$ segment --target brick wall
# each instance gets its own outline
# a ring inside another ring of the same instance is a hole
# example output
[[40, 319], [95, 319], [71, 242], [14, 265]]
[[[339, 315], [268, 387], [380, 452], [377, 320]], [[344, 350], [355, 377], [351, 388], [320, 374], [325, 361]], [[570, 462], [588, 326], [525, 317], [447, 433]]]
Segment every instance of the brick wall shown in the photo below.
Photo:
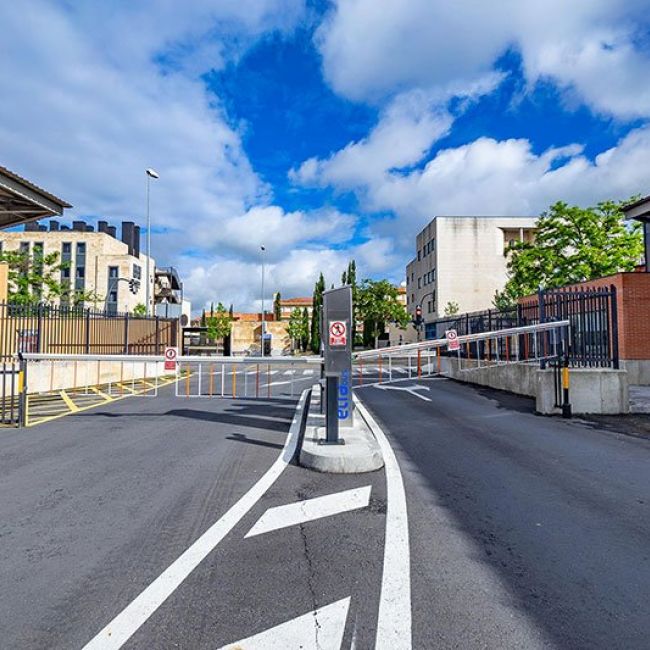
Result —
[[609, 287], [613, 285], [617, 291], [619, 358], [626, 360], [650, 360], [650, 273], [640, 272], [625, 272], [570, 286], [570, 288], [582, 288], [589, 289]]

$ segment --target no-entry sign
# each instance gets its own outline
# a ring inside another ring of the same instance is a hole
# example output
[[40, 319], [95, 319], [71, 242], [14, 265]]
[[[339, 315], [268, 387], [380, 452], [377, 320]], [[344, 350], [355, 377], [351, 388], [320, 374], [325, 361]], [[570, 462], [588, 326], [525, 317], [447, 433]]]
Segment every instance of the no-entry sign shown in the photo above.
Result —
[[345, 321], [338, 320], [329, 322], [329, 346], [347, 346], [347, 325]]
[[447, 340], [448, 351], [456, 351], [460, 349], [460, 344], [458, 340], [457, 331], [452, 329], [446, 331], [445, 335]]
[[164, 365], [164, 369], [174, 371], [177, 369], [177, 364], [178, 348], [174, 347], [166, 347], [165, 349], [164, 356], [165, 360]]

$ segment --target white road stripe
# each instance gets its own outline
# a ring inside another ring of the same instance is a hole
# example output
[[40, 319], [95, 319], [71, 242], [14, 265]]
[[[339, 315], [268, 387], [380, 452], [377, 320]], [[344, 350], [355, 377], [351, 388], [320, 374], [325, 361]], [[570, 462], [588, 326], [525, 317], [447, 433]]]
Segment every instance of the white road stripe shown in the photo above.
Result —
[[371, 486], [366, 486], [337, 493], [270, 508], [265, 512], [247, 534], [246, 538], [287, 527], [349, 511], [368, 507], [371, 490]]
[[314, 371], [310, 369], [306, 370], [304, 370], [303, 373], [304, 376], [309, 376], [313, 375]]
[[359, 411], [373, 432], [381, 449], [385, 465], [387, 492], [387, 506], [383, 572], [377, 626], [375, 650], [408, 650], [412, 649], [411, 612], [410, 557], [407, 506], [403, 482], [397, 459], [385, 434], [355, 394], [354, 401]]
[[301, 422], [307, 394], [306, 389], [302, 394], [293, 419], [283, 450], [272, 466], [267, 471], [232, 507], [185, 551], [157, 578], [143, 591], [84, 647], [84, 650], [117, 650], [127, 641], [165, 601], [199, 564], [222, 540], [273, 484], [294, 456], [296, 450]]
[[219, 650], [340, 650], [343, 638], [350, 601], [349, 597], [307, 613], [289, 621], [255, 635], [223, 647]]

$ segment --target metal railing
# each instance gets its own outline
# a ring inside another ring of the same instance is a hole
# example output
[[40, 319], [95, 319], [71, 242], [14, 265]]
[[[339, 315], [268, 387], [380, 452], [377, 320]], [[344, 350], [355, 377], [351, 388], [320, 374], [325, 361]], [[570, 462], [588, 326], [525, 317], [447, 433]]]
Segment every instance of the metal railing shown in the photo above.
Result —
[[440, 318], [425, 325], [426, 338], [432, 340], [443, 338], [446, 330], [453, 329], [460, 335], [470, 334], [549, 322], [568, 320], [571, 324], [567, 346], [569, 364], [574, 367], [618, 367], [618, 323], [616, 287], [614, 285], [589, 289], [579, 288], [566, 288], [540, 291], [537, 295], [521, 300], [519, 304], [503, 310], [491, 309]]
[[161, 354], [166, 346], [177, 346], [179, 335], [179, 323], [177, 319], [135, 317], [127, 313], [112, 313], [74, 306], [53, 306], [42, 304], [24, 304], [0, 303], [0, 360], [12, 360], [17, 353], [122, 354]]

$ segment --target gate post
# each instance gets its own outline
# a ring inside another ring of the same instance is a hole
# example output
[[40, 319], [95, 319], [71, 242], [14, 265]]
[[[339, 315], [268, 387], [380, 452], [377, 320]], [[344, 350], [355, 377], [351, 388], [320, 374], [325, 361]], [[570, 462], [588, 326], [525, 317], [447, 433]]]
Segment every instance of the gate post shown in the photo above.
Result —
[[90, 308], [86, 308], [85, 313], [85, 353], [90, 355]]
[[124, 328], [124, 354], [129, 355], [129, 313], [126, 311], [124, 323], [125, 327]]
[[614, 369], [619, 369], [619, 354], [618, 331], [617, 295], [617, 291], [616, 286], [612, 284], [611, 287], [611, 294], [610, 298], [612, 327], [611, 328], [612, 346], [611, 348], [613, 365]]

